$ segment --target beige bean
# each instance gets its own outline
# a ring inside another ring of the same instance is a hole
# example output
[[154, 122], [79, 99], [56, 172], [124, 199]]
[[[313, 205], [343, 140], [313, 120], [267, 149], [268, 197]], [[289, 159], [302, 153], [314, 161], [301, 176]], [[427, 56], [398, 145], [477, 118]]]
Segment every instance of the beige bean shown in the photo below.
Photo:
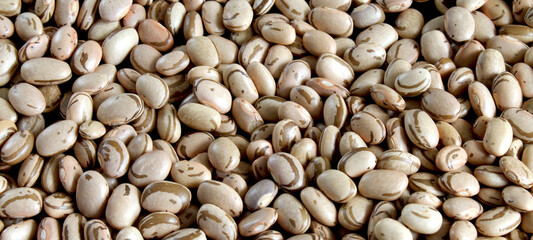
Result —
[[105, 214], [107, 222], [110, 226], [116, 229], [122, 229], [128, 227], [132, 225], [139, 215], [141, 209], [139, 201], [141, 193], [136, 187], [130, 184], [125, 183], [117, 186], [113, 191], [110, 196], [105, 210]]
[[436, 209], [425, 205], [419, 204], [407, 204], [402, 210], [401, 216], [400, 218], [403, 223], [412, 230], [419, 233], [426, 234], [431, 234], [435, 233], [439, 230], [441, 226], [443, 221], [442, 216]]
[[454, 172], [448, 172], [443, 175], [439, 177], [438, 184], [445, 192], [458, 196], [467, 197], [476, 195], [479, 191], [480, 187], [478, 180], [471, 174], [467, 172], [456, 171]]
[[506, 234], [510, 232], [519, 225], [521, 217], [518, 212], [513, 210], [509, 207], [497, 207], [485, 212], [480, 216], [476, 219], [475, 225], [480, 233], [487, 236], [501, 236]]
[[497, 156], [501, 156], [507, 152], [511, 145], [512, 141], [512, 127], [508, 121], [502, 118], [494, 118], [489, 121], [487, 125], [487, 129], [483, 138], [483, 144], [488, 153]]
[[366, 143], [373, 144], [381, 143], [385, 139], [386, 135], [386, 131], [385, 126], [381, 120], [372, 114], [367, 112], [362, 111], [354, 114], [351, 120], [351, 126], [352, 130], [360, 136]]
[[423, 149], [430, 149], [435, 147], [438, 143], [438, 129], [433, 121], [427, 113], [423, 111], [417, 110], [408, 110], [404, 117], [404, 122], [407, 135], [413, 144]]
[[238, 0], [239, 1], [228, 2], [224, 7], [223, 15], [222, 15], [224, 26], [231, 31], [243, 31], [248, 28], [251, 24], [253, 19], [253, 11], [252, 7], [248, 1]]
[[56, 192], [44, 198], [43, 202], [44, 204], [43, 208], [48, 215], [54, 218], [64, 218], [73, 213], [75, 209], [74, 208], [74, 202], [72, 198], [68, 195], [64, 193], [60, 192]]
[[390, 149], [381, 154], [377, 163], [377, 169], [386, 169], [399, 171], [405, 173], [406, 175], [410, 175], [416, 173], [419, 169], [421, 164], [419, 158], [414, 155], [407, 152], [403, 152], [402, 150]]
[[505, 60], [502, 54], [498, 50], [488, 48], [488, 49], [482, 51], [479, 56], [476, 65], [476, 79], [491, 89], [493, 83], [493, 79], [499, 74], [505, 71]]
[[[382, 8], [378, 4], [372, 3], [364, 3], [354, 8], [350, 14], [350, 15], [354, 21], [354, 27], [361, 29], [364, 29], [374, 24], [380, 23], [384, 22], [385, 18], [385, 14]], [[357, 21], [354, 20], [357, 19]]]
[[[340, 203], [345, 203], [355, 196], [357, 192], [357, 188], [351, 179], [347, 175], [340, 171], [336, 170], [328, 170], [317, 176], [316, 182], [318, 186], [323, 193], [329, 198], [333, 201]], [[335, 185], [337, 187], [331, 187]], [[335, 184], [331, 183], [335, 182]]]
[[207, 203], [202, 205], [198, 211], [196, 219], [198, 223], [199, 228], [209, 237], [215, 239], [220, 239], [233, 240], [237, 239], [238, 232], [237, 231], [237, 225], [233, 219], [225, 211], [218, 207], [212, 204]]
[[[0, 46], [0, 60], [5, 62], [1, 65], [0, 70], [0, 86], [2, 86], [6, 84], [16, 72], [18, 65], [17, 57], [17, 53], [16, 49], [13, 45], [9, 44], [4, 44]], [[24, 72], [27, 73], [27, 70]]]
[[278, 223], [283, 229], [292, 234], [301, 234], [306, 232], [310, 225], [311, 221], [310, 215], [302, 203], [296, 198], [289, 194], [286, 193], [279, 196], [274, 202], [273, 206], [278, 212]]
[[90, 240], [94, 240], [99, 239], [108, 240], [112, 239], [110, 230], [106, 223], [101, 220], [97, 219], [94, 219], [87, 221], [83, 227], [83, 233], [84, 239]]
[[398, 34], [394, 28], [390, 25], [386, 23], [378, 23], [369, 27], [359, 34], [356, 39], [356, 44], [362, 44], [366, 43], [371, 44], [376, 44], [384, 48], [384, 49], [388, 49], [392, 44], [398, 40]]
[[239, 150], [235, 144], [228, 138], [220, 137], [212, 142], [209, 146], [208, 150], [207, 150], [210, 163], [217, 169], [223, 171], [230, 171], [236, 168], [240, 160], [241, 156]]
[[356, 72], [362, 72], [382, 66], [386, 59], [386, 53], [384, 47], [374, 43], [366, 43], [366, 42], [358, 45], [345, 51], [344, 55], [344, 59], [352, 68]]
[[392, 170], [373, 170], [366, 173], [362, 176], [358, 186], [358, 189], [361, 194], [362, 195], [369, 198], [389, 201], [398, 199], [407, 187], [408, 181], [407, 176], [403, 173], [398, 171]]
[[517, 186], [506, 186], [502, 191], [502, 196], [503, 200], [507, 203], [507, 205], [520, 212], [529, 212], [532, 207], [533, 209], [533, 197], [529, 191], [521, 187]]
[[305, 178], [303, 166], [300, 163], [295, 157], [289, 154], [285, 153], [275, 153], [268, 158], [267, 165], [269, 171], [273, 176], [275, 182], [282, 188], [287, 190], [292, 191], [298, 190], [304, 188], [307, 184], [307, 179]]
[[530, 188], [533, 184], [533, 174], [529, 168], [520, 160], [514, 157], [507, 156], [503, 156], [499, 161], [499, 165], [503, 172], [506, 177], [512, 182], [516, 184], [525, 188]]
[[150, 212], [167, 212], [176, 213], [180, 212], [184, 210], [190, 205], [190, 201], [192, 197], [191, 192], [184, 186], [177, 183], [166, 181], [157, 181], [150, 184], [144, 189], [140, 199], [141, 204], [144, 209]]
[[43, 201], [42, 197], [36, 189], [30, 188], [23, 187], [19, 188], [15, 188], [5, 191], [0, 197], [0, 207], [1, 211], [0, 216], [4, 217], [17, 218], [27, 218], [32, 217], [38, 214], [41, 210], [43, 205]]
[[295, 122], [289, 119], [281, 121], [277, 123], [273, 129], [272, 134], [272, 143], [274, 152], [290, 152], [290, 148], [297, 142], [301, 139], [301, 133], [298, 127]]
[[278, 214], [276, 210], [272, 208], [264, 208], [256, 211], [244, 218], [240, 221], [238, 226], [240, 234], [246, 237], [255, 235], [262, 232], [267, 229], [271, 227], [276, 221], [278, 217]]
[[363, 228], [367, 221], [372, 211], [374, 204], [372, 200], [359, 195], [357, 195], [346, 203], [341, 206], [339, 210], [338, 217], [340, 225], [347, 229], [354, 231]]
[[0, 236], [0, 239], [4, 240], [11, 239], [22, 239], [26, 240], [35, 239], [36, 232], [38, 228], [36, 221], [32, 219], [22, 221], [9, 226], [4, 229]]
[[38, 240], [53, 239], [59, 239], [61, 235], [61, 228], [59, 222], [55, 219], [51, 217], [46, 217], [41, 220], [36, 233], [37, 237]]
[[[107, 182], [103, 176], [100, 173], [90, 170], [83, 173], [80, 177], [77, 184], [76, 191], [76, 204], [79, 211], [85, 216], [93, 218], [101, 216], [104, 212], [106, 204], [107, 199], [109, 194], [109, 188]], [[90, 199], [90, 202], [85, 200]]]
[[531, 130], [529, 130], [528, 124], [525, 124], [527, 120], [532, 116], [529, 112], [521, 109], [515, 108], [510, 108], [502, 112], [502, 118], [506, 119], [511, 126], [512, 127], [514, 136], [522, 140], [527, 143], [531, 143], [531, 133], [530, 135]]
[[380, 220], [375, 224], [374, 229], [374, 233], [377, 239], [381, 240], [398, 239], [406, 239], [404, 240], [412, 239], [412, 235], [409, 229], [400, 222], [396, 220], [389, 218], [385, 218]]
[[[353, 71], [357, 68], [352, 67], [355, 64], [350, 57], [353, 57], [353, 53], [344, 60], [336, 55], [332, 53], [323, 53], [318, 59], [315, 70], [318, 76], [321, 77], [326, 78], [336, 83], [345, 87], [350, 86], [355, 76]], [[373, 56], [379, 56], [379, 53], [377, 53]]]
[[144, 187], [153, 182], [163, 180], [169, 175], [171, 168], [172, 163], [168, 154], [161, 150], [156, 150], [144, 154], [137, 159], [131, 166], [128, 171], [128, 178], [132, 184], [138, 187]]
[[64, 62], [51, 58], [41, 57], [43, 58], [37, 58], [26, 61], [21, 67], [21, 75], [23, 79], [32, 84], [39, 85], [46, 85], [59, 84], [63, 83], [67, 81], [72, 77], [72, 73], [70, 68], [68, 64]]

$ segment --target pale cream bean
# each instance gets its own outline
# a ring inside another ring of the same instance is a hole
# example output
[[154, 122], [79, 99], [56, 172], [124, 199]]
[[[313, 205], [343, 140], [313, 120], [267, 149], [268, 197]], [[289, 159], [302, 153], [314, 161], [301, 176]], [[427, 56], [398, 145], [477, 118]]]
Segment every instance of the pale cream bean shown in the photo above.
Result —
[[493, 83], [493, 79], [499, 74], [505, 71], [505, 60], [502, 54], [498, 50], [488, 48], [488, 49], [482, 51], [479, 56], [476, 65], [476, 79], [485, 85], [489, 88], [491, 88]]
[[49, 45], [50, 39], [47, 34], [40, 34], [42, 35], [35, 36], [31, 38], [19, 49], [18, 53], [18, 57], [21, 62], [24, 62], [30, 59], [41, 57], [43, 57], [48, 49]]
[[438, 178], [438, 184], [441, 189], [450, 194], [457, 196], [468, 197], [476, 195], [479, 193], [480, 185], [477, 179], [471, 173], [458, 171], [448, 172]]
[[362, 176], [358, 186], [358, 189], [361, 194], [362, 195], [372, 199], [374, 199], [390, 201], [398, 199], [406, 188], [408, 184], [408, 180], [407, 176], [403, 173], [398, 171], [392, 170], [373, 170], [366, 173]]
[[518, 107], [522, 106], [522, 101], [523, 97], [521, 88], [517, 79], [514, 75], [508, 72], [504, 72], [499, 75], [493, 80], [493, 84], [492, 93], [494, 101], [498, 110], [503, 111], [509, 108]]
[[41, 170], [44, 164], [44, 159], [37, 154], [30, 154], [23, 162], [19, 170], [17, 180], [18, 186], [23, 187], [32, 187], [36, 183], [40, 176]]
[[[5, 62], [0, 67], [0, 86], [4, 86], [7, 82], [8, 83], [11, 78], [15, 73], [18, 67], [17, 54], [16, 48], [12, 45], [10, 44], [4, 44], [0, 46], [0, 60]], [[24, 72], [27, 74], [27, 70]], [[30, 68], [34, 68], [36, 67], [32, 67]], [[24, 79], [27, 81], [29, 80]]]
[[35, 58], [27, 61], [22, 64], [21, 69], [21, 77], [29, 83], [36, 85], [51, 85], [60, 84], [65, 82], [69, 80], [72, 76], [72, 72], [70, 66], [66, 63], [53, 58], [41, 57], [43, 58]]
[[101, 92], [107, 87], [109, 83], [108, 78], [104, 74], [96, 73], [89, 73], [80, 77], [74, 81], [72, 88], [73, 92], [85, 92], [92, 96], [93, 96]]
[[[105, 209], [106, 203], [110, 190], [106, 180], [101, 174], [95, 171], [90, 170], [83, 173], [78, 181], [76, 189], [76, 204], [79, 211], [85, 216], [91, 218], [95, 218], [99, 217], [103, 214]], [[88, 201], [86, 200], [91, 199]]]
[[117, 95], [113, 97], [108, 98], [99, 105], [97, 112], [97, 116], [98, 120], [104, 124], [113, 126], [128, 123], [136, 119], [141, 115], [144, 108], [143, 100], [139, 96], [135, 94], [127, 93], [123, 93]]
[[471, 198], [463, 197], [456, 197], [445, 200], [443, 204], [443, 210], [446, 215], [455, 219], [456, 220], [471, 220], [476, 218], [483, 213], [483, 208], [481, 204], [475, 200]]
[[253, 18], [253, 11], [252, 7], [248, 1], [240, 0], [235, 1], [229, 1], [224, 7], [223, 13], [222, 17], [224, 26], [230, 30], [235, 32], [242, 31], [246, 29], [251, 25]]
[[242, 98], [250, 103], [254, 103], [259, 97], [259, 94], [256, 88], [252, 79], [247, 74], [245, 69], [241, 66], [236, 64], [232, 64], [223, 70], [224, 82], [226, 86], [230, 91], [234, 97], [238, 98]]
[[73, 71], [78, 74], [86, 74], [92, 72], [96, 69], [102, 58], [102, 47], [95, 41], [90, 40], [85, 42], [78, 45], [76, 49], [72, 55], [71, 62], [70, 64]]
[[87, 222], [86, 218], [82, 215], [78, 213], [75, 213], [68, 215], [63, 224], [62, 233], [62, 238], [73, 238], [82, 239], [83, 237], [83, 230], [84, 226]]
[[517, 186], [506, 186], [502, 191], [502, 196], [503, 200], [507, 203], [507, 205], [520, 212], [530, 212], [533, 207], [533, 197], [531, 193], [527, 190], [521, 187]]
[[271, 96], [275, 95], [276, 87], [276, 83], [273, 76], [269, 70], [266, 66], [259, 62], [253, 62], [248, 65], [246, 71], [250, 78], [253, 82], [260, 96]]
[[88, 93], [84, 92], [76, 92], [70, 97], [65, 116], [66, 120], [71, 120], [75, 122], [75, 123], [79, 125], [91, 119], [93, 114], [93, 104], [92, 97]]
[[68, 26], [64, 26], [60, 28], [53, 36], [50, 41], [50, 50], [52, 57], [63, 61], [69, 58], [73, 53], [76, 47], [78, 42], [78, 38], [77, 31], [72, 27]]
[[139, 230], [135, 227], [130, 227], [132, 226], [124, 228], [117, 233], [116, 238], [118, 240], [128, 240], [126, 239], [135, 240], [139, 240], [143, 239], [143, 237]]
[[419, 36], [421, 31], [424, 26], [424, 19], [422, 13], [415, 9], [409, 8], [399, 14], [395, 21], [396, 26], [395, 28], [400, 38], [406, 38], [413, 39]]
[[412, 230], [419, 233], [426, 234], [432, 234], [437, 232], [440, 228], [442, 224], [443, 220], [442, 215], [434, 208], [420, 204], [407, 204], [402, 210], [400, 218], [404, 224]]
[[275, 182], [282, 188], [287, 190], [292, 191], [298, 190], [304, 188], [307, 184], [307, 179], [305, 178], [303, 166], [301, 164], [295, 157], [287, 153], [275, 153], [268, 158], [267, 165], [268, 170], [273, 176]]
[[103, 56], [103, 60], [107, 63], [111, 64], [116, 65], [120, 64], [127, 56], [133, 48], [135, 46], [139, 43], [139, 36], [136, 30], [132, 28], [124, 28], [110, 35], [106, 38], [102, 44]]
[[28, 116], [33, 116], [39, 114], [43, 112], [45, 107], [45, 100], [43, 94], [35, 87], [27, 83], [20, 83], [11, 87], [9, 91], [8, 96], [10, 102], [13, 107], [18, 113]]
[[202, 205], [199, 210], [196, 218], [199, 228], [209, 237], [215, 239], [220, 239], [233, 240], [237, 239], [238, 233], [238, 229], [237, 225], [233, 219], [225, 211], [218, 207], [212, 204], [207, 203]]
[[495, 49], [499, 51], [502, 55], [506, 63], [512, 64], [523, 61], [526, 52], [528, 48], [528, 45], [513, 37], [506, 35], [497, 35], [488, 40], [486, 44], [487, 49]]
[[156, 49], [147, 44], [141, 44], [134, 47], [130, 53], [130, 61], [134, 69], [138, 71], [140, 74], [151, 73], [156, 73], [156, 63], [158, 59], [162, 57], [162, 54]]
[[44, 204], [43, 208], [48, 215], [54, 218], [64, 218], [73, 213], [75, 209], [74, 208], [74, 202], [72, 198], [68, 195], [64, 193], [60, 192], [56, 192], [44, 198], [43, 202]]
[[367, 222], [370, 215], [374, 206], [373, 201], [364, 197], [360, 195], [357, 195], [349, 201], [341, 206], [339, 210], [338, 217], [340, 225], [345, 228], [352, 231], [358, 230], [362, 229]]
[[311, 116], [309, 112], [303, 107], [297, 103], [290, 101], [286, 101], [279, 106], [278, 111], [278, 115], [280, 119], [281, 120], [290, 119], [294, 121], [298, 127], [302, 128], [303, 129], [307, 128], [312, 125], [313, 121]]
[[10, 165], [14, 165], [22, 162], [25, 158], [29, 156], [33, 148], [34, 142], [34, 137], [32, 133], [27, 130], [19, 130], [12, 135], [11, 135], [7, 141], [3, 145], [0, 151], [0, 158], [3, 163]]
[[284, 193], [277, 198], [274, 202], [273, 206], [278, 212], [278, 223], [283, 229], [292, 234], [301, 234], [306, 232], [310, 226], [311, 222], [311, 218], [308, 212], [302, 203], [296, 198], [290, 194]]
[[382, 240], [400, 239], [405, 240], [409, 240], [413, 238], [411, 233], [409, 229], [399, 221], [389, 218], [385, 218], [380, 220], [375, 224], [374, 229], [374, 233], [377, 239]]
[[520, 139], [526, 143], [531, 143], [532, 139], [533, 140], [531, 132], [533, 132], [529, 129], [529, 125], [525, 123], [533, 116], [528, 111], [516, 108], [510, 108], [502, 112], [502, 118], [506, 119], [511, 126], [513, 130], [514, 136]]
[[176, 182], [190, 188], [196, 188], [204, 181], [211, 180], [211, 173], [208, 168], [203, 165], [202, 164], [190, 161], [180, 161], [175, 163], [172, 167], [171, 172], [172, 179]]
[[252, 213], [240, 221], [238, 226], [239, 232], [242, 236], [248, 237], [246, 236], [252, 236], [262, 232], [271, 227], [276, 221], [278, 217], [278, 214], [276, 210], [272, 208], [263, 208]]
[[525, 188], [530, 188], [533, 184], [533, 174], [529, 168], [523, 162], [518, 159], [514, 157], [506, 156], [502, 156], [499, 162], [499, 165], [505, 176], [512, 182], [516, 184]]
[[289, 24], [285, 22], [270, 22], [262, 26], [260, 30], [263, 37], [268, 41], [274, 44], [287, 45], [293, 44], [296, 38], [296, 33], [294, 28]]
[[13, 239], [17, 239], [26, 240], [35, 239], [36, 235], [35, 237], [38, 227], [36, 221], [32, 219], [28, 219], [30, 220], [25, 220], [14, 224], [9, 226], [4, 229], [0, 236], [0, 239], [4, 240]]
[[122, 229], [131, 226], [137, 218], [141, 210], [139, 198], [140, 199], [141, 192], [134, 186], [128, 183], [124, 183], [119, 185], [114, 189], [109, 198], [108, 202], [106, 206], [105, 214], [107, 223], [112, 227], [116, 229]]
[[385, 139], [386, 135], [386, 131], [384, 123], [380, 119], [374, 115], [368, 112], [362, 111], [354, 114], [351, 120], [351, 126], [352, 130], [360, 136], [366, 143], [373, 144], [381, 143]]
[[208, 150], [207, 150], [210, 163], [217, 169], [223, 171], [230, 171], [236, 168], [241, 158], [239, 150], [235, 144], [229, 139], [224, 137], [222, 137], [213, 141], [209, 146]]
[[461, 7], [452, 7], [447, 10], [445, 14], [444, 23], [447, 35], [454, 41], [461, 42], [469, 40], [473, 38], [475, 30], [475, 22], [474, 18], [470, 13], [470, 11], [465, 8]]
[[328, 34], [322, 31], [318, 30], [310, 30], [305, 32], [302, 37], [303, 44], [304, 48], [312, 54], [316, 56], [320, 56], [324, 53], [337, 53], [337, 44], [333, 38]]
[[377, 163], [377, 169], [386, 169], [399, 171], [405, 173], [406, 175], [410, 175], [416, 173], [419, 169], [421, 164], [419, 158], [407, 152], [402, 152], [404, 151], [394, 149], [390, 149], [383, 152], [380, 156]]
[[[378, 4], [372, 3], [364, 3], [354, 8], [350, 14], [350, 15], [354, 21], [354, 27], [361, 29], [364, 29], [374, 24], [380, 23], [384, 22], [385, 18], [385, 14], [382, 8]], [[357, 19], [357, 21], [354, 20]]]
[[0, 216], [4, 217], [15, 218], [27, 218], [32, 217], [38, 214], [41, 210], [43, 205], [43, 201], [42, 197], [36, 189], [30, 188], [23, 187], [19, 188], [15, 188], [5, 191], [0, 197], [0, 207], [1, 211]]
[[421, 51], [422, 56], [430, 63], [435, 63], [439, 60], [444, 57], [451, 58], [453, 53], [450, 44], [446, 38], [446, 36], [440, 31], [436, 30], [432, 30], [423, 34], [420, 41]]
[[97, 219], [93, 219], [88, 221], [87, 222], [83, 227], [83, 233], [84, 239], [91, 240], [95, 240], [99, 239], [108, 240], [112, 239], [110, 230], [106, 223], [104, 221]]
[[128, 178], [130, 182], [134, 185], [138, 187], [144, 187], [153, 182], [163, 180], [169, 175], [171, 168], [172, 163], [168, 154], [161, 150], [156, 150], [144, 154], [137, 159], [130, 167], [128, 171]]
[[184, 210], [190, 206], [190, 202], [192, 197], [191, 192], [184, 186], [180, 184], [174, 182], [164, 181], [157, 181], [150, 184], [143, 190], [140, 200], [142, 207], [146, 210], [150, 212], [168, 212], [176, 214]]
[[127, 14], [130, 9], [132, 5], [132, 0], [120, 1], [117, 2], [108, 0], [105, 0], [100, 2], [99, 7], [99, 14], [101, 18], [107, 21], [117, 21], [123, 18]]
[[327, 197], [333, 201], [340, 203], [345, 203], [355, 196], [357, 192], [357, 188], [354, 183], [347, 175], [340, 171], [336, 170], [328, 170], [318, 175], [316, 180], [317, 184], [320, 189]]
[[36, 233], [37, 237], [38, 240], [53, 239], [60, 239], [61, 233], [61, 228], [59, 222], [55, 219], [51, 217], [46, 217], [41, 220]]
[[274, 78], [279, 78], [281, 73], [283, 69], [287, 64], [293, 60], [293, 56], [291, 52], [288, 47], [281, 45], [275, 45], [270, 47], [265, 57], [263, 62], [265, 66], [270, 72]]
[[483, 144], [487, 152], [498, 157], [503, 155], [507, 152], [511, 145], [513, 136], [512, 131], [512, 127], [508, 121], [502, 118], [493, 118], [488, 122], [487, 127], [485, 134], [483, 138]]
[[[341, 37], [346, 37], [351, 35], [353, 31], [353, 19], [346, 13], [342, 11], [335, 9], [327, 7], [316, 7], [311, 10], [308, 17], [311, 24], [316, 28], [329, 34]], [[333, 24], [334, 21], [337, 24]]]
[[419, 147], [423, 149], [430, 149], [436, 147], [438, 143], [439, 134], [438, 133], [438, 129], [433, 121], [427, 113], [423, 111], [417, 110], [407, 110], [404, 119], [404, 123], [407, 134], [412, 143]]
[[[277, 86], [277, 93], [280, 97], [287, 98], [289, 97], [291, 89], [296, 86], [301, 85], [308, 79], [311, 77], [311, 70], [309, 66], [306, 62], [300, 60], [296, 60], [287, 64], [284, 68], [279, 78]], [[298, 74], [294, 76], [293, 72], [298, 72]]]
[[520, 224], [521, 216], [517, 211], [513, 210], [509, 207], [497, 207], [485, 212], [480, 216], [477, 219], [475, 223], [478, 231], [482, 234], [486, 236], [502, 236], [510, 232], [514, 229]]
[[51, 125], [44, 129], [37, 137], [35, 141], [35, 144], [37, 151], [41, 156], [46, 157], [52, 156], [66, 151], [72, 147], [76, 141], [78, 129], [77, 125], [74, 121], [68, 120], [62, 120]]
[[26, 41], [30, 39], [32, 37], [39, 35], [43, 33], [43, 24], [41, 20], [38, 16], [31, 12], [25, 12], [19, 15], [18, 15], [15, 21], [15, 29], [17, 33], [17, 34], [22, 40]]
[[288, 119], [277, 122], [275, 125], [272, 132], [272, 143], [274, 152], [290, 152], [290, 148], [297, 142], [301, 139], [301, 134], [300, 130], [294, 121], [289, 119]]

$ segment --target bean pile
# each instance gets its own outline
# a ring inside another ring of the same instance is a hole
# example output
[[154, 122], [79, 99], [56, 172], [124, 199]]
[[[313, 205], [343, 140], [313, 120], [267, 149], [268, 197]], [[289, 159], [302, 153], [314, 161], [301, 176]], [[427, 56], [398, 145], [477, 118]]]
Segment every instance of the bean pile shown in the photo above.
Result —
[[306, 240], [517, 239], [533, 239], [533, 47], [533, 0], [414, 0], [63, 0], [0, 0], [0, 240], [73, 240], [204, 239]]

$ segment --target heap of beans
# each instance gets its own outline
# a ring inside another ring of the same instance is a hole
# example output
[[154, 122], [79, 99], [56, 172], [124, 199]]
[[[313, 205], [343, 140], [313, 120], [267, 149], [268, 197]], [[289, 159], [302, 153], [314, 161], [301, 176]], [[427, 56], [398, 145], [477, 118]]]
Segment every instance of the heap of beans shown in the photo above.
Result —
[[305, 240], [320, 239], [336, 240], [486, 239], [530, 239], [533, 231], [533, 49], [533, 0], [454, 0], [375, 0], [145, 0], [0, 0], [0, 240], [69, 240], [208, 239]]

